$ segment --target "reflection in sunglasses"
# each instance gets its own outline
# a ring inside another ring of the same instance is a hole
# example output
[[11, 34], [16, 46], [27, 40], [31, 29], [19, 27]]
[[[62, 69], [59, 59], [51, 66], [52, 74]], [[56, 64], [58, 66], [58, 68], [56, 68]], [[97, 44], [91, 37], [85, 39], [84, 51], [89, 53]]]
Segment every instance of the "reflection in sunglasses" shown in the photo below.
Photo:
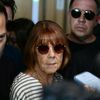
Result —
[[84, 12], [84, 17], [88, 20], [90, 21], [94, 19], [95, 15], [96, 14], [92, 11], [91, 10], [81, 10], [77, 8], [75, 8], [71, 10], [71, 16], [74, 18], [78, 18], [82, 15], [82, 11]]

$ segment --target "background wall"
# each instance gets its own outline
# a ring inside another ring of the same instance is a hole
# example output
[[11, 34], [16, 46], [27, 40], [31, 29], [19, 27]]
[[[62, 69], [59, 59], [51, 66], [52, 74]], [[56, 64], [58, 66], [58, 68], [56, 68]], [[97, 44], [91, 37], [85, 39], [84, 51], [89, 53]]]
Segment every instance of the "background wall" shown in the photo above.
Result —
[[[69, 19], [67, 15], [68, 15], [68, 7], [70, 0], [38, 0], [39, 1], [39, 20], [42, 20], [47, 19], [52, 20], [56, 22], [64, 29], [66, 33], [70, 33], [70, 29], [68, 19]], [[23, 17], [27, 18], [32, 19], [32, 0], [15, 0], [17, 7], [17, 11], [15, 15], [15, 19], [18, 18]], [[38, 1], [36, 0], [34, 0], [34, 1]]]
[[15, 19], [18, 18], [23, 17], [31, 19], [32, 17], [32, 0], [15, 0], [17, 7], [17, 11], [15, 15]]

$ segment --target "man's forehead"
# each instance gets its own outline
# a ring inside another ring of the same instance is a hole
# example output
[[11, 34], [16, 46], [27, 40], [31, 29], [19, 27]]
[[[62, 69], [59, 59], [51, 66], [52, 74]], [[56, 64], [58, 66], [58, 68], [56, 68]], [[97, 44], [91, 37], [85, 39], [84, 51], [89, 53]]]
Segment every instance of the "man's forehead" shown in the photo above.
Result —
[[95, 0], [74, 0], [73, 5], [72, 3], [72, 8], [79, 8], [85, 10], [90, 10], [94, 12], [97, 12], [97, 6]]

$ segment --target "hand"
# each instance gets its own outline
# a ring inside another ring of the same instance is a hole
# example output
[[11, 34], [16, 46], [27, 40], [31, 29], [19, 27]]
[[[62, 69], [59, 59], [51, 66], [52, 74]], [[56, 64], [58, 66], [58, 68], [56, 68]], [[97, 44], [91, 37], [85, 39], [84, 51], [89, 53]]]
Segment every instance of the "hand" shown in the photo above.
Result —
[[97, 91], [93, 88], [87, 85], [84, 85], [84, 88], [89, 92], [94, 92]]

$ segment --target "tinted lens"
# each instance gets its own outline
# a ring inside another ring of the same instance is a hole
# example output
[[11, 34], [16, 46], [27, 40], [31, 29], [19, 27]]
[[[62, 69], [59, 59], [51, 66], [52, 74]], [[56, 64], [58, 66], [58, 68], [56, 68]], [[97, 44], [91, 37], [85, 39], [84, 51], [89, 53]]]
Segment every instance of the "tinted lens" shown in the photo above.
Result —
[[37, 47], [39, 48], [38, 49], [39, 53], [44, 54], [48, 53], [49, 49], [48, 45], [41, 45]]
[[[49, 50], [49, 46], [47, 45], [39, 45], [38, 48], [39, 53], [43, 54], [47, 54]], [[57, 53], [62, 53], [64, 49], [64, 46], [60, 44], [56, 44], [58, 45], [53, 46], [54, 52]]]
[[78, 9], [73, 9], [72, 11], [71, 9], [71, 14], [73, 18], [77, 18], [81, 16], [81, 11]]
[[95, 13], [91, 11], [85, 11], [84, 15], [87, 20], [93, 20], [95, 16]]
[[[95, 16], [95, 13], [93, 11], [89, 10], [85, 10], [84, 13], [84, 17], [88, 20], [93, 20]], [[73, 18], [79, 18], [81, 15], [81, 10], [77, 8], [71, 10], [71, 14]]]
[[62, 53], [64, 50], [64, 45], [58, 44], [59, 45], [55, 45], [54, 48], [55, 52], [58, 53]]

